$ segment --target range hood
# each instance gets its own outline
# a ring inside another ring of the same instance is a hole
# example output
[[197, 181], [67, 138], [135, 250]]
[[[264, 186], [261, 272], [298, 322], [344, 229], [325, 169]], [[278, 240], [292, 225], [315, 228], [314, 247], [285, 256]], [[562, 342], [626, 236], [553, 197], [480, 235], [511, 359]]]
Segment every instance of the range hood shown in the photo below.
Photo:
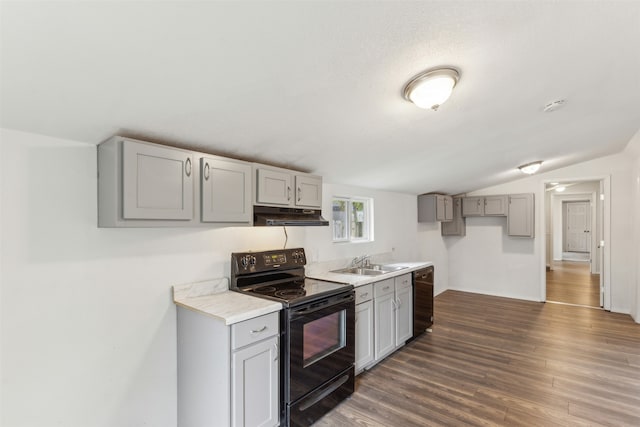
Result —
[[330, 223], [321, 216], [321, 210], [288, 208], [258, 206], [254, 206], [254, 226], [328, 226]]

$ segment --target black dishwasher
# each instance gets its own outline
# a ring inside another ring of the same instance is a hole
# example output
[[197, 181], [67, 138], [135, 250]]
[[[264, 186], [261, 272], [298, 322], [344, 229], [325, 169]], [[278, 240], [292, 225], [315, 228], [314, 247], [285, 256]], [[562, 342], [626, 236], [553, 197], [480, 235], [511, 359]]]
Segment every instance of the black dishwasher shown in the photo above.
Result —
[[413, 309], [414, 316], [413, 321], [413, 340], [433, 325], [433, 314], [434, 282], [434, 267], [430, 266], [423, 269], [413, 272], [413, 300], [414, 304]]

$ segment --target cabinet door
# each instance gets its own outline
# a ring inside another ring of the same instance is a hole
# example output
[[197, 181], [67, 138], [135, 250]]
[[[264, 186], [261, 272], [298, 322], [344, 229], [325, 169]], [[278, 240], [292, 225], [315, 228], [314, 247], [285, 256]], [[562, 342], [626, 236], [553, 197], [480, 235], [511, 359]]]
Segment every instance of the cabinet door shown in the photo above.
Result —
[[484, 216], [507, 216], [507, 195], [499, 195], [497, 196], [485, 196], [484, 201]]
[[436, 220], [444, 222], [447, 221], [451, 221], [453, 218], [453, 207], [452, 200], [451, 196], [437, 195], [436, 198]]
[[394, 303], [395, 295], [393, 292], [382, 296], [376, 296], [374, 300], [374, 311], [375, 351], [375, 360], [379, 361], [395, 350], [395, 318]]
[[232, 399], [231, 404], [232, 426], [245, 427], [261, 426], [262, 427], [279, 425], [279, 384], [278, 337], [273, 337], [233, 352], [232, 358]]
[[124, 140], [122, 148], [122, 160], [123, 210], [122, 214], [124, 219], [146, 219], [189, 220], [193, 219], [193, 198], [194, 194], [193, 167], [193, 153], [184, 150]]
[[291, 204], [292, 198], [292, 176], [287, 173], [266, 169], [257, 169], [257, 203], [287, 205]]
[[482, 216], [484, 213], [484, 197], [464, 197], [462, 207], [462, 214], [464, 217], [471, 216]]
[[449, 222], [441, 222], [441, 236], [465, 236], [466, 232], [466, 226], [464, 217], [462, 217], [462, 198], [458, 197], [453, 197], [453, 220]]
[[250, 164], [210, 157], [202, 157], [201, 162], [201, 213], [203, 222], [251, 222], [252, 211], [251, 204], [251, 178], [252, 170]]
[[303, 207], [312, 207], [321, 208], [322, 204], [322, 179], [315, 176], [295, 175], [296, 189], [295, 205]]
[[530, 194], [515, 194], [509, 195], [508, 212], [507, 221], [508, 235], [518, 237], [534, 237], [534, 195], [529, 193]]
[[396, 348], [402, 346], [406, 341], [412, 337], [413, 331], [413, 296], [412, 287], [410, 286], [407, 288], [401, 288], [396, 290], [396, 313], [395, 344]]
[[374, 314], [373, 301], [371, 300], [356, 305], [355, 314], [355, 325], [356, 329], [355, 346], [355, 370], [357, 374], [374, 360]]

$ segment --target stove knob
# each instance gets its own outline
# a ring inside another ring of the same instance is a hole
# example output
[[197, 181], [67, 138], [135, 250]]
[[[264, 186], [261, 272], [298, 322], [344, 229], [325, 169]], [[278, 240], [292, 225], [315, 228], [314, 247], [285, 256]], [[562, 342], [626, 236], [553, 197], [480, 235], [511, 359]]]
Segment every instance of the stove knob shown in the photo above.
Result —
[[256, 258], [255, 256], [251, 256], [249, 262], [251, 266], [255, 266], [256, 264]]
[[249, 263], [249, 261], [248, 256], [245, 256], [241, 258], [240, 261], [243, 268], [246, 269]]
[[297, 260], [298, 256], [298, 252], [293, 252], [292, 255], [293, 259], [296, 260]]

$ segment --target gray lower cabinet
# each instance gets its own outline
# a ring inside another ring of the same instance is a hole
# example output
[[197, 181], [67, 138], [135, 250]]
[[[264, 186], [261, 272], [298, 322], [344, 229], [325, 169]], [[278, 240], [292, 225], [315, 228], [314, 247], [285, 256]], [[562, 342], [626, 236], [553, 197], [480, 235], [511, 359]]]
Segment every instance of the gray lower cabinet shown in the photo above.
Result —
[[465, 219], [462, 215], [462, 197], [453, 197], [453, 220], [449, 222], [441, 222], [441, 236], [466, 236], [466, 224]]
[[395, 350], [395, 310], [394, 279], [389, 279], [374, 283], [374, 334], [375, 352], [374, 357], [376, 362], [380, 361]]
[[406, 341], [412, 337], [413, 333], [413, 298], [412, 277], [410, 273], [394, 278], [395, 292], [395, 347], [398, 348], [404, 345]]
[[374, 316], [373, 293], [373, 286], [370, 284], [356, 288], [355, 293], [356, 302], [355, 311], [355, 328], [356, 332], [355, 343], [355, 370], [356, 374], [360, 373], [374, 361]]
[[374, 359], [376, 363], [383, 359], [405, 343], [413, 334], [413, 295], [411, 274], [405, 274], [395, 278], [387, 279], [373, 284], [374, 302]]
[[279, 425], [279, 337], [279, 313], [272, 313], [227, 326], [221, 321], [179, 306], [177, 310], [178, 408], [178, 427], [203, 426], [266, 427]]
[[212, 156], [207, 157], [201, 157], [200, 162], [201, 171], [200, 176], [201, 186], [201, 221], [206, 222], [236, 222], [252, 223], [251, 184], [252, 166], [248, 163]]
[[535, 234], [534, 229], [534, 194], [530, 193], [526, 193], [524, 194], [510, 194], [508, 197], [508, 206], [507, 227], [509, 236], [533, 238]]
[[418, 222], [429, 222], [442, 221], [444, 222], [453, 220], [453, 205], [451, 196], [439, 194], [424, 194], [418, 196]]
[[232, 406], [231, 410], [232, 420], [231, 425], [240, 427], [257, 426], [273, 426], [278, 425], [279, 421], [278, 401], [279, 397], [278, 380], [278, 336], [272, 337], [246, 347], [233, 351], [232, 360]]

